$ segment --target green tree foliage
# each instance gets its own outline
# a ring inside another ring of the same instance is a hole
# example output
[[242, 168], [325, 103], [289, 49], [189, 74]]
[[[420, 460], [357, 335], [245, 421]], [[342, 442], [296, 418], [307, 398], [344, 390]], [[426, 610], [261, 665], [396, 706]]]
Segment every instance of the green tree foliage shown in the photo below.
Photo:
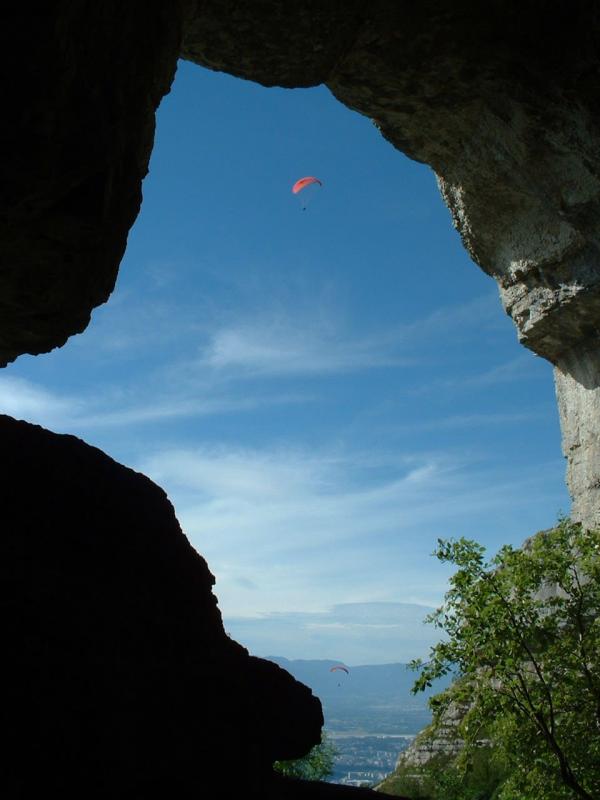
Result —
[[466, 744], [462, 762], [468, 766], [469, 758], [491, 739], [509, 766], [509, 776], [497, 797], [501, 800], [562, 800], [568, 798], [600, 799], [600, 531], [586, 531], [565, 519], [555, 529], [536, 535], [522, 550], [506, 546], [488, 563], [484, 561], [484, 548], [471, 540], [439, 540], [435, 556], [458, 567], [442, 606], [427, 618], [447, 635], [433, 648], [428, 663], [412, 662], [420, 672], [412, 691], [429, 688], [434, 680], [456, 669], [461, 677], [453, 687], [431, 700], [435, 718], [440, 716], [451, 701], [467, 703], [469, 708], [458, 730]]
[[335, 758], [339, 753], [324, 733], [321, 743], [317, 745], [305, 756], [299, 759], [274, 762], [274, 769], [284, 775], [311, 781], [324, 780], [332, 775]]
[[495, 748], [477, 748], [472, 752], [467, 764], [462, 758], [456, 758], [440, 755], [434, 757], [424, 765], [417, 767], [413, 765], [401, 766], [383, 782], [381, 788], [384, 793], [409, 797], [413, 800], [497, 800], [499, 789], [504, 782], [506, 771], [504, 764], [497, 759], [497, 753]]

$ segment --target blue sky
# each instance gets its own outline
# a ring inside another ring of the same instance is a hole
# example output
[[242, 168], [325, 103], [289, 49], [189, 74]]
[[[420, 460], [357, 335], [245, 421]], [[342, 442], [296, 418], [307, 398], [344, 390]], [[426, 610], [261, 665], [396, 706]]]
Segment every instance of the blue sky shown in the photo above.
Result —
[[[256, 654], [303, 658], [336, 658], [350, 664], [402, 661], [425, 653], [434, 633], [421, 624], [428, 607], [441, 601], [450, 570], [430, 557], [438, 537], [470, 535], [494, 550], [506, 541], [516, 545], [536, 530], [553, 525], [560, 510], [568, 510], [551, 366], [519, 346], [513, 326], [501, 308], [495, 283], [469, 261], [438, 192], [433, 172], [394, 150], [367, 119], [341, 106], [324, 87], [307, 90], [268, 89], [181, 62], [173, 89], [159, 108], [155, 149], [144, 187], [144, 206], [132, 232], [115, 291], [108, 304], [96, 310], [88, 330], [48, 356], [20, 358], [0, 375], [0, 410], [79, 437], [153, 478], [168, 492], [186, 534], [210, 564], [226, 629]], [[293, 182], [307, 174], [324, 181], [305, 212], [291, 192]]]

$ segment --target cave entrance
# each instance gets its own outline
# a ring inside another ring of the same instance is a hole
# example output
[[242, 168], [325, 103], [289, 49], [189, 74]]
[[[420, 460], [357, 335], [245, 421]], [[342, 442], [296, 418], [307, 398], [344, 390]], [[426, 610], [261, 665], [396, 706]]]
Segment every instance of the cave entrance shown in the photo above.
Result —
[[[23, 357], [3, 375], [0, 389], [39, 423], [80, 435], [121, 461], [147, 473], [168, 491], [186, 534], [212, 567], [227, 631], [258, 655], [337, 659], [349, 664], [405, 661], [423, 653], [422, 607], [440, 602], [446, 576], [430, 556], [438, 536], [463, 535], [481, 539], [493, 549], [555, 523], [557, 497], [567, 504], [550, 366], [522, 349], [500, 306], [494, 282], [472, 265], [454, 230], [430, 169], [394, 151], [369, 120], [345, 108], [323, 87], [307, 90], [269, 89], [181, 62], [173, 89], [159, 108], [156, 141], [141, 214], [132, 232], [114, 297], [96, 312], [87, 333], [40, 360]], [[317, 202], [302, 213], [290, 190], [296, 178], [315, 174], [324, 182]]]

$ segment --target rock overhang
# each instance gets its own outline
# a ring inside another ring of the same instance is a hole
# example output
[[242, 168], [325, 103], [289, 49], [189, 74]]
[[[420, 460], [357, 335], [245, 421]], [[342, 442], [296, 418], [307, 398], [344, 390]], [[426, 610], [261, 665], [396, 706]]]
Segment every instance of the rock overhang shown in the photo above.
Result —
[[[584, 338], [594, 334], [596, 287], [600, 280], [596, 246], [600, 180], [598, 42], [598, 11], [593, 2], [555, 3], [544, 11], [514, 2], [425, 2], [416, 6], [384, 0], [373, 2], [311, 2], [286, 6], [272, 0], [129, 3], [125, 13], [115, 1], [97, 9], [65, 7], [36, 19], [28, 30], [32, 55], [13, 86], [10, 129], [4, 131], [3, 199], [0, 205], [1, 267], [0, 362], [6, 364], [22, 353], [42, 354], [86, 328], [93, 308], [110, 298], [130, 228], [137, 216], [154, 133], [154, 112], [173, 79], [178, 56], [267, 86], [304, 87], [324, 83], [342, 103], [373, 119], [378, 129], [398, 150], [433, 167], [456, 226], [474, 262], [499, 281], [505, 307], [512, 315], [523, 343], [555, 364], [575, 328]], [[24, 16], [15, 11], [16, 23], [25, 24]], [[557, 336], [547, 333], [549, 317]]]

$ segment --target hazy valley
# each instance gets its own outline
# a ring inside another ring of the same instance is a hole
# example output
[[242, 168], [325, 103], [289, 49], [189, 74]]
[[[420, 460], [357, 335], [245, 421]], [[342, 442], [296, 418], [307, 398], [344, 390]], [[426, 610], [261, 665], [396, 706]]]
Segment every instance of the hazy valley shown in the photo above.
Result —
[[[348, 667], [348, 674], [341, 670], [330, 671], [343, 662], [324, 660], [289, 660], [282, 657], [268, 656], [273, 661], [309, 687], [321, 700], [325, 721], [325, 730], [339, 752], [331, 780], [338, 783], [353, 784], [376, 783], [393, 770], [399, 753], [405, 749], [417, 733], [430, 722], [431, 715], [426, 702], [432, 692], [412, 696], [410, 691], [415, 675], [406, 664], [400, 663]], [[447, 683], [441, 683], [434, 691], [439, 692]]]

